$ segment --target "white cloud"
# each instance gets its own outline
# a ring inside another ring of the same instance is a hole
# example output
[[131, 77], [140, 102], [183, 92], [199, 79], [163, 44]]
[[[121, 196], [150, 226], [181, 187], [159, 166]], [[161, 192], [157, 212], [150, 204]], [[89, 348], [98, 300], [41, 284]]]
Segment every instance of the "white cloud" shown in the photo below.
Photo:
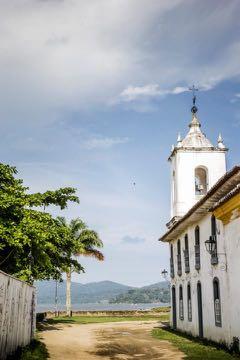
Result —
[[136, 244], [140, 244], [145, 243], [146, 239], [144, 238], [135, 236], [135, 237], [127, 235], [122, 238], [122, 242], [127, 244], [131, 244], [135, 245]]
[[[171, 89], [161, 89], [159, 85], [157, 84], [148, 84], [144, 86], [137, 86], [135, 87], [131, 85], [126, 88], [121, 92], [119, 97], [120, 101], [124, 101], [129, 102], [141, 99], [149, 99], [158, 97], [162, 97], [168, 95], [176, 95], [189, 91], [189, 87], [183, 86], [177, 86]], [[216, 80], [210, 80], [207, 82], [205, 82], [198, 87], [202, 91], [207, 91], [213, 89], [217, 82]]]
[[164, 95], [164, 92], [159, 89], [159, 85], [155, 84], [150, 84], [140, 87], [135, 87], [130, 85], [121, 92], [120, 96], [123, 100], [127, 101], [131, 101], [136, 99], [140, 97], [153, 97], [157, 96]]
[[106, 137], [93, 137], [87, 140], [83, 143], [83, 147], [90, 150], [95, 149], [108, 149], [116, 145], [123, 144], [129, 142], [129, 138], [125, 137], [122, 138], [118, 137], [114, 138]]
[[130, 85], [121, 92], [120, 97], [123, 101], [132, 101], [141, 98], [149, 98], [165, 96], [171, 94], [179, 94], [188, 91], [188, 87], [176, 87], [170, 90], [166, 90], [160, 89], [159, 85], [157, 84], [147, 84], [147, 85], [139, 87], [135, 87]]
[[169, 94], [180, 94], [184, 92], [188, 91], [190, 90], [186, 87], [182, 87], [178, 86], [179, 87], [176, 87], [172, 90], [169, 91]]
[[235, 103], [239, 102], [240, 98], [240, 93], [236, 93], [234, 96], [234, 98], [230, 99], [230, 103], [234, 104]]
[[[209, 88], [209, 79], [214, 79], [215, 84], [225, 79], [240, 76], [238, 60], [240, 53], [240, 41], [236, 30], [240, 8], [239, 0], [217, 6], [218, 2], [214, 0], [204, 7], [201, 2], [190, 3], [183, 0], [162, 1], [148, 0], [124, 0], [118, 1], [98, 0], [86, 1], [82, 0], [60, 1], [14, 0], [10, 1], [2, 0], [0, 6], [0, 78], [0, 116], [4, 121], [13, 120], [48, 122], [54, 120], [62, 109], [72, 110], [87, 109], [108, 104], [122, 92], [122, 97], [127, 101], [132, 98], [162, 96], [173, 93], [177, 94], [185, 90], [177, 84], [202, 84]], [[126, 87], [129, 84], [143, 84], [143, 86]]]

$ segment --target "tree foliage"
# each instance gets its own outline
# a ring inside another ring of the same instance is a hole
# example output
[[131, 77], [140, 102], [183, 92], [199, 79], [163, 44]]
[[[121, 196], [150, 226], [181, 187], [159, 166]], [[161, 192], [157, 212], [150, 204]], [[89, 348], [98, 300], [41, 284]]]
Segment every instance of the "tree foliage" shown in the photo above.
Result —
[[158, 287], [154, 288], [150, 288], [142, 287], [144, 288], [131, 289], [126, 292], [127, 293], [120, 294], [110, 300], [110, 303], [131, 303], [135, 304], [144, 303], [156, 303], [160, 302], [165, 303], [169, 303], [170, 301], [170, 292], [169, 287], [167, 288], [160, 288]]
[[[73, 219], [68, 223], [64, 217], [57, 217], [57, 220], [61, 226], [65, 229], [66, 234], [71, 240], [74, 245], [69, 251], [71, 251], [71, 255], [69, 252], [69, 256], [84, 256], [96, 258], [97, 260], [104, 261], [104, 255], [98, 249], [103, 247], [103, 243], [99, 236], [97, 232], [88, 228], [86, 224], [79, 218]], [[75, 271], [74, 266], [71, 270]]]
[[76, 252], [76, 243], [69, 235], [68, 230], [58, 219], [54, 219], [52, 215], [42, 210], [37, 210], [38, 207], [45, 208], [50, 205], [59, 206], [61, 210], [67, 207], [68, 202], [80, 203], [76, 193], [76, 189], [69, 187], [60, 189], [53, 191], [31, 194], [28, 188], [24, 186], [21, 179], [16, 178], [17, 172], [16, 168], [4, 164], [0, 164], [0, 270], [7, 272], [29, 282], [34, 280], [51, 279], [60, 279], [63, 272], [70, 267], [74, 266], [76, 272], [81, 272], [83, 269], [76, 259], [71, 258], [72, 253]]
[[[69, 257], [74, 256], [76, 257], [81, 255], [86, 256], [90, 256], [102, 261], [104, 260], [104, 255], [97, 249], [103, 247], [103, 242], [99, 237], [97, 232], [88, 228], [84, 222], [80, 218], [72, 219], [69, 224], [64, 217], [58, 217], [57, 219], [59, 223], [66, 231], [66, 235], [71, 241], [74, 245], [69, 251]], [[66, 269], [66, 304], [67, 316], [71, 316], [71, 276], [72, 272], [78, 271], [78, 268], [73, 264]]]

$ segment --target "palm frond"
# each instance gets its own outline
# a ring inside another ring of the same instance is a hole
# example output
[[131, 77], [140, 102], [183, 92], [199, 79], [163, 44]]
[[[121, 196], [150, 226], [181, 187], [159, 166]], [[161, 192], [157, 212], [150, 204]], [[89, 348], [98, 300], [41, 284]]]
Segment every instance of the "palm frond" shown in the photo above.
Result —
[[103, 246], [103, 243], [101, 239], [99, 238], [98, 233], [92, 230], [86, 229], [82, 231], [79, 236], [79, 240], [83, 245], [87, 247], [88, 246], [94, 246], [100, 248], [104, 247]]
[[82, 231], [85, 229], [86, 229], [86, 224], [79, 218], [75, 218], [77, 219], [74, 219], [70, 221], [69, 228], [71, 232], [72, 236], [77, 237], [81, 232]]
[[59, 215], [56, 219], [59, 224], [60, 225], [68, 227], [67, 226], [67, 222], [65, 217], [60, 216]]
[[57, 217], [57, 221], [58, 221], [60, 225], [64, 226], [68, 232], [68, 236], [75, 241], [75, 252], [71, 255], [77, 256], [84, 255], [82, 256], [94, 257], [100, 261], [104, 261], [104, 254], [95, 248], [103, 248], [103, 243], [99, 236], [97, 232], [93, 230], [87, 228], [86, 224], [80, 218], [72, 219], [69, 224], [64, 217]]
[[92, 257], [100, 261], [103, 261], [104, 260], [104, 256], [103, 253], [98, 250], [91, 248], [87, 248], [89, 249], [85, 249], [81, 254], [78, 255], [82, 255], [88, 257]]

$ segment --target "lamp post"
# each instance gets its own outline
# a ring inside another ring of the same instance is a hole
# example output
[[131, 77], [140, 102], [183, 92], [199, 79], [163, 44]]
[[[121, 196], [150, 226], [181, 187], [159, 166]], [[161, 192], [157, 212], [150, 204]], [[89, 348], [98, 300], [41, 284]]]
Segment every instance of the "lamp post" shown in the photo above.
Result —
[[29, 280], [31, 285], [33, 285], [34, 281], [33, 272], [34, 268], [33, 270], [34, 264], [34, 259], [32, 249], [32, 241], [31, 243], [29, 252], [28, 257], [29, 264], [30, 276]]
[[205, 245], [207, 252], [211, 255], [215, 254], [216, 252], [216, 241], [214, 237], [212, 236], [210, 236], [208, 240], [205, 241]]
[[58, 280], [55, 280], [55, 317], [59, 316], [58, 315]]
[[168, 272], [165, 268], [161, 273], [163, 277], [167, 282], [168, 279], [167, 278]]

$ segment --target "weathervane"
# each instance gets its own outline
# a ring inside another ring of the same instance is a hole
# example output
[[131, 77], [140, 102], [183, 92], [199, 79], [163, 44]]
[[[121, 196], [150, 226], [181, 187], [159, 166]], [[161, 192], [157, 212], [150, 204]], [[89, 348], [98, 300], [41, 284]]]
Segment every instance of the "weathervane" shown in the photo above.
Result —
[[192, 91], [193, 97], [193, 105], [191, 109], [191, 111], [194, 115], [198, 110], [198, 109], [195, 104], [196, 104], [196, 94], [195, 94], [199, 89], [194, 86], [196, 85], [191, 85], [193, 86], [188, 89], [191, 91]]

